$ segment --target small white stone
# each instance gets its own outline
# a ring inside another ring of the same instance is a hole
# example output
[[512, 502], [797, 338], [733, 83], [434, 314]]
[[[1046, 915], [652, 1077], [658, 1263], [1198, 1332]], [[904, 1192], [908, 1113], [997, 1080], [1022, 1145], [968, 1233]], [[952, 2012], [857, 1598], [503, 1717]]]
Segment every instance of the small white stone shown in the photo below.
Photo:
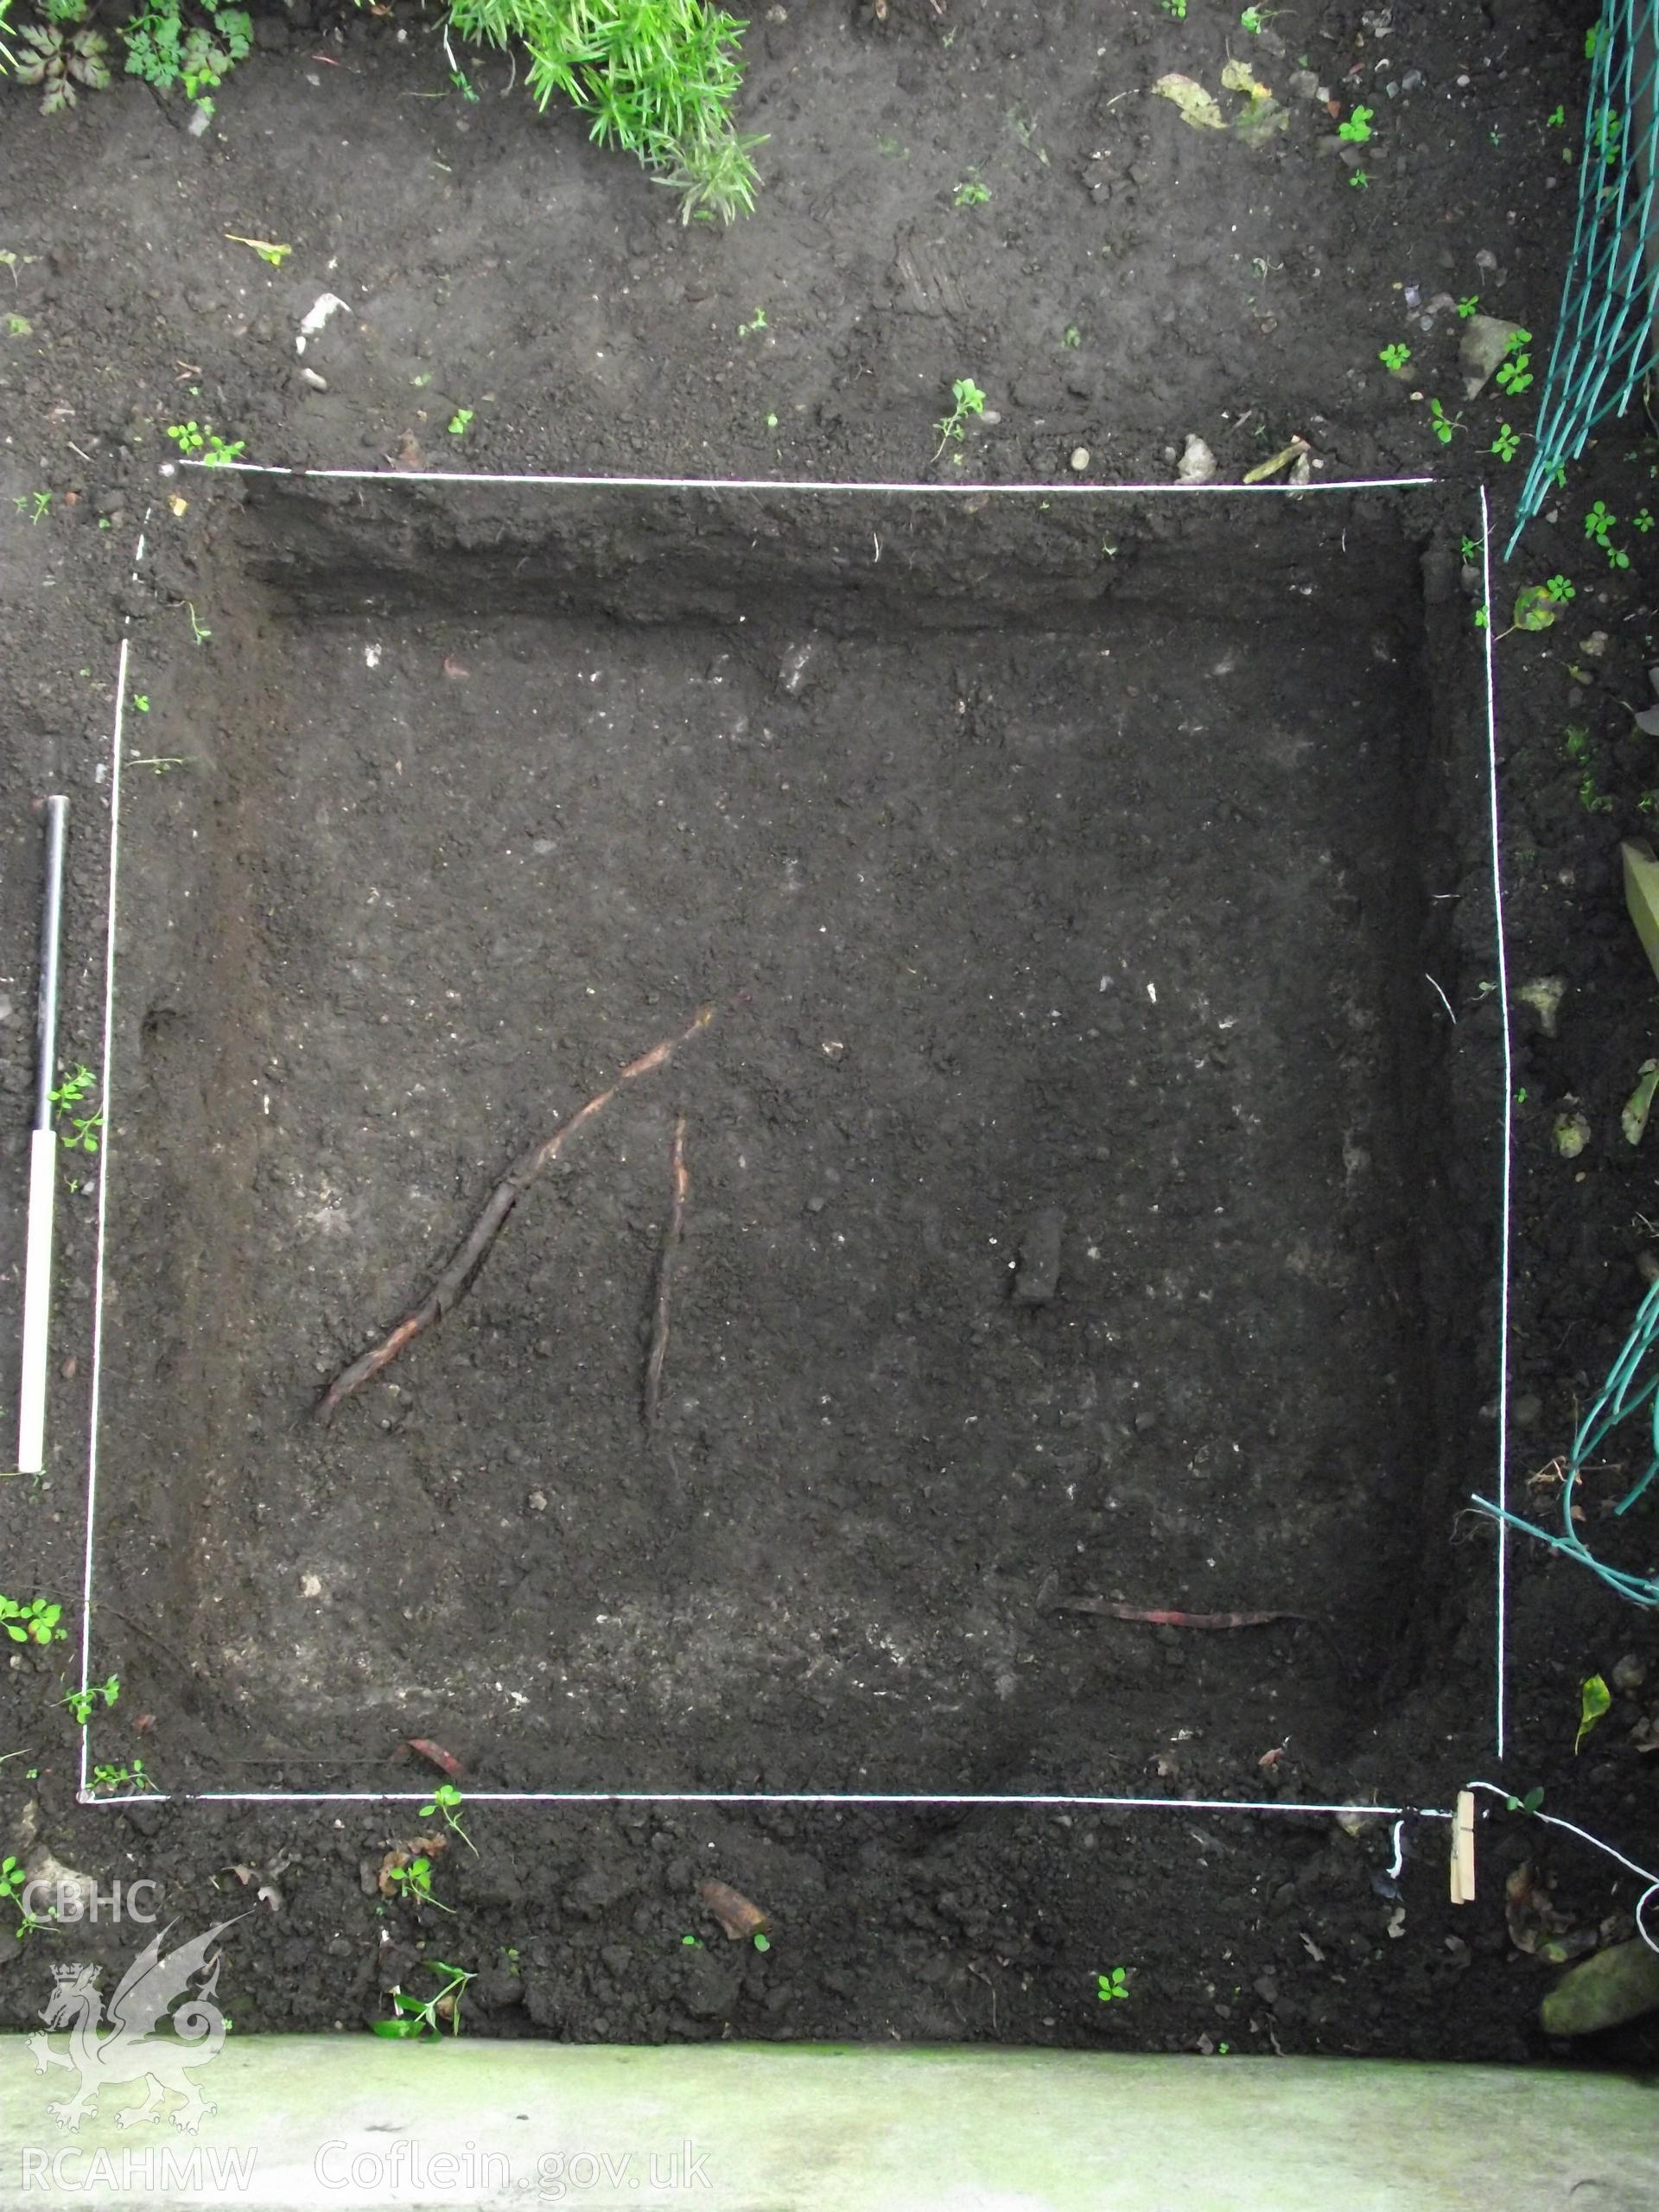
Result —
[[1070, 456], [1070, 467], [1073, 472], [1081, 474], [1088, 469], [1091, 458], [1090, 451], [1086, 447], [1079, 446], [1073, 450]]

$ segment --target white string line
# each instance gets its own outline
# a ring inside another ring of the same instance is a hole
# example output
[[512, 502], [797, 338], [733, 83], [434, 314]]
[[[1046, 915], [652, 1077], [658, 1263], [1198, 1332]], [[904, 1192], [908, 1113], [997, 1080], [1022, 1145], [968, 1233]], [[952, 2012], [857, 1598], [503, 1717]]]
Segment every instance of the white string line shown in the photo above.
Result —
[[[130, 641], [124, 634], [118, 649], [117, 697], [111, 737], [107, 905], [102, 1054], [103, 1120], [97, 1205], [87, 1452], [87, 1493], [83, 1567], [80, 1652], [80, 1688], [83, 1701], [89, 1692], [95, 1517], [98, 1479], [103, 1351], [105, 1271], [113, 1119], [111, 1085], [122, 753]], [[80, 1729], [79, 1789], [84, 1797], [90, 1783], [90, 1728]]]
[[1293, 497], [1305, 492], [1361, 492], [1433, 486], [1440, 480], [1429, 475], [1375, 480], [1312, 480], [1307, 485], [1209, 483], [1205, 484], [1054, 482], [858, 481], [531, 474], [329, 467], [187, 460], [160, 465], [164, 478], [179, 467], [315, 480], [511, 486], [555, 488], [940, 496], [1111, 496], [1171, 494], [1180, 497], [1256, 493]]
[[[1492, 625], [1491, 516], [1484, 483], [1480, 486], [1489, 816], [1503, 1075], [1500, 1236], [1499, 1236], [1497, 1502], [1500, 1516], [1507, 1516], [1514, 1082], [1498, 798], [1494, 639]], [[1507, 1607], [1508, 1607], [1509, 1524], [1506, 1517], [1499, 1517], [1496, 1560], [1496, 1680], [1494, 1692], [1495, 1757], [1505, 1758], [1507, 1735]]]
[[[1180, 1812], [1275, 1814], [1386, 1819], [1402, 1823], [1411, 1818], [1451, 1821], [1454, 1815], [1442, 1808], [1276, 1801], [1243, 1801], [1061, 1794], [976, 1794], [696, 1791], [645, 1790], [582, 1791], [467, 1790], [465, 1804], [644, 1804], [791, 1805], [866, 1807], [1158, 1809]], [[362, 1804], [430, 1803], [433, 1790], [410, 1791], [152, 1792], [86, 1799], [92, 1806], [201, 1802], [255, 1805], [270, 1803]]]
[[[1639, 1935], [1650, 1949], [1659, 1952], [1659, 1942], [1649, 1934], [1643, 1920], [1643, 1909], [1659, 1892], [1659, 1875], [1633, 1861], [1618, 1850], [1573, 1822], [1535, 1810], [1525, 1815], [1567, 1832], [1614, 1859], [1648, 1885], [1634, 1909], [1634, 1919]], [[1466, 1789], [1484, 1790], [1503, 1798], [1507, 1805], [1514, 1806], [1516, 1802], [1512, 1791], [1478, 1778], [1466, 1783]]]

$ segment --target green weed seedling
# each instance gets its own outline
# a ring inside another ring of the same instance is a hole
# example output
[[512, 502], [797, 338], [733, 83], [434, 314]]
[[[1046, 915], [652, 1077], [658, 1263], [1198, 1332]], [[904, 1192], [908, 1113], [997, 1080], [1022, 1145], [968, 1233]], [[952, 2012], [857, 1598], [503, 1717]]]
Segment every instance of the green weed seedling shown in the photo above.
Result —
[[981, 181], [977, 170], [970, 168], [967, 178], [957, 185], [953, 193], [953, 204], [958, 207], [978, 206], [988, 202], [992, 195], [988, 188]]
[[157, 1791], [157, 1786], [141, 1758], [135, 1758], [130, 1765], [98, 1764], [92, 1769], [92, 1793], [99, 1796], [110, 1796], [124, 1790], [142, 1794]]
[[1519, 449], [1522, 439], [1508, 423], [1503, 423], [1489, 449], [1505, 463], [1511, 461]]
[[431, 1859], [423, 1853], [411, 1858], [405, 1867], [387, 1869], [387, 1876], [399, 1894], [418, 1909], [428, 1904], [452, 1914], [454, 1909], [435, 1897], [433, 1887], [433, 1870]]
[[1578, 795], [1582, 807], [1591, 814], [1605, 814], [1612, 811], [1614, 803], [1611, 797], [1601, 792], [1592, 772], [1586, 771], [1580, 780]]
[[59, 1141], [64, 1150], [98, 1154], [105, 1117], [101, 1108], [83, 1115], [75, 1109], [85, 1104], [98, 1082], [96, 1072], [79, 1064], [73, 1075], [67, 1076], [48, 1095], [54, 1108], [69, 1122], [67, 1132], [60, 1131]]
[[78, 1726], [85, 1729], [100, 1704], [106, 1707], [111, 1707], [118, 1701], [120, 1693], [119, 1675], [113, 1674], [102, 1683], [90, 1685], [85, 1689], [70, 1689], [60, 1700], [69, 1707]]
[[767, 318], [764, 308], [757, 308], [752, 318], [747, 323], [739, 326], [737, 334], [741, 339], [763, 332], [768, 328]]
[[458, 409], [447, 425], [448, 435], [458, 438], [464, 436], [475, 419], [475, 410], [468, 409]]
[[54, 1641], [67, 1639], [67, 1630], [61, 1625], [62, 1604], [37, 1598], [23, 1603], [0, 1595], [0, 1625], [3, 1625], [7, 1637], [15, 1643], [48, 1646]]
[[1351, 175], [1349, 181], [1351, 188], [1365, 189], [1369, 188], [1370, 181], [1368, 172], [1362, 168], [1355, 171]]
[[1097, 2000], [1103, 2003], [1128, 1999], [1128, 1971], [1121, 1966], [1096, 1975]]
[[194, 13], [203, 19], [187, 26], [183, 17], [187, 0], [146, 0], [121, 33], [127, 48], [126, 70], [162, 93], [179, 87], [209, 116], [214, 111], [211, 93], [218, 89], [236, 64], [246, 58], [252, 46], [251, 20], [247, 11], [212, 0], [188, 0]]
[[22, 1903], [22, 1894], [29, 1885], [26, 1870], [14, 1855], [7, 1853], [0, 1861], [0, 1900], [10, 1904], [18, 1916], [18, 1924], [13, 1932], [16, 1939], [21, 1942], [37, 1930], [53, 1924], [51, 1916], [40, 1916], [29, 1910]]
[[1458, 315], [1463, 320], [1468, 320], [1478, 311], [1479, 305], [1479, 296], [1466, 296], [1459, 299], [1456, 304]]
[[519, 41], [527, 51], [529, 92], [540, 110], [557, 93], [590, 118], [590, 136], [597, 143], [631, 152], [665, 186], [681, 194], [681, 221], [727, 222], [752, 211], [758, 179], [752, 156], [766, 138], [736, 134], [730, 112], [745, 71], [740, 44], [747, 23], [704, 0], [449, 0], [449, 28], [465, 40], [501, 48]]
[[1441, 402], [1436, 397], [1429, 401], [1430, 425], [1433, 434], [1442, 444], [1449, 445], [1457, 433], [1464, 427], [1462, 417], [1450, 417], [1446, 415]]
[[1460, 539], [1459, 550], [1461, 562], [1466, 566], [1478, 565], [1480, 556], [1480, 548], [1472, 537], [1465, 536]]
[[1269, 22], [1285, 11], [1276, 9], [1266, 9], [1251, 4], [1243, 9], [1239, 18], [1240, 27], [1250, 36], [1259, 36]]
[[49, 511], [53, 496], [49, 490], [14, 496], [14, 504], [19, 513], [26, 515], [31, 523], [37, 524]]
[[1535, 380], [1529, 371], [1529, 354], [1522, 349], [1530, 342], [1531, 333], [1519, 329], [1510, 340], [1506, 357], [1497, 370], [1495, 381], [1498, 386], [1511, 397], [1518, 397], [1529, 388]]
[[203, 467], [228, 466], [245, 451], [245, 440], [228, 442], [213, 430], [211, 424], [202, 425], [193, 420], [185, 423], [165, 425], [165, 435], [177, 444], [181, 454], [187, 456], [200, 455]]
[[452, 1783], [446, 1781], [437, 1785], [434, 1791], [432, 1801], [420, 1808], [420, 1815], [423, 1820], [442, 1815], [448, 1829], [460, 1837], [477, 1856], [476, 1848], [462, 1825], [459, 1816], [460, 1808], [463, 1802], [462, 1792]]
[[1392, 374], [1398, 375], [1403, 371], [1412, 358], [1411, 348], [1402, 342], [1394, 342], [1379, 350], [1377, 358]]
[[1185, 21], [1187, 12], [1187, 0], [1160, 0], [1165, 14], [1177, 21]]
[[1605, 554], [1610, 566], [1618, 569], [1628, 569], [1630, 565], [1630, 555], [1611, 543], [1611, 532], [1618, 519], [1599, 499], [1583, 518], [1585, 532]]
[[939, 442], [933, 457], [936, 461], [952, 441], [961, 444], [964, 436], [964, 427], [969, 416], [982, 415], [987, 395], [970, 377], [956, 379], [952, 385], [953, 411], [935, 423], [934, 428], [939, 432]]
[[1655, 527], [1655, 516], [1644, 506], [1631, 518], [1631, 526], [1644, 536]]
[[1371, 126], [1376, 110], [1362, 105], [1356, 105], [1349, 117], [1338, 124], [1337, 136], [1345, 143], [1359, 145], [1370, 143], [1373, 136]]
[[1570, 603], [1576, 596], [1575, 586], [1563, 575], [1556, 574], [1547, 579], [1543, 588], [1550, 599], [1558, 604]]
[[373, 2023], [372, 2032], [378, 2037], [391, 2039], [418, 2039], [442, 2036], [441, 2021], [447, 2020], [451, 2036], [461, 2033], [461, 2002], [466, 1990], [477, 1974], [432, 1958], [422, 1963], [442, 1981], [442, 1986], [430, 1999], [420, 1999], [395, 1985], [388, 1993], [394, 2012], [391, 2018]]
[[[3, 55], [20, 84], [41, 87], [41, 111], [49, 118], [77, 105], [77, 86], [92, 90], [105, 89], [111, 82], [107, 41], [102, 33], [85, 27], [91, 8], [87, 0], [42, 0], [46, 23], [21, 26], [17, 34], [22, 42], [21, 51]], [[7, 10], [0, 7], [0, 27]]]

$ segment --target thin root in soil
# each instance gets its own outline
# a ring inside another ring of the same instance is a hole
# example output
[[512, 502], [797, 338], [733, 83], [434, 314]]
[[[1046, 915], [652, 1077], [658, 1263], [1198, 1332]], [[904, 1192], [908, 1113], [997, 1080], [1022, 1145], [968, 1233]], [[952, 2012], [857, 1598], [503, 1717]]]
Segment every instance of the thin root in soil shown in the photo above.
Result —
[[494, 1187], [472, 1228], [440, 1275], [432, 1291], [383, 1338], [342, 1370], [318, 1401], [316, 1417], [327, 1421], [343, 1402], [384, 1370], [413, 1342], [451, 1312], [472, 1287], [512, 1212], [536, 1179], [557, 1160], [569, 1140], [599, 1114], [623, 1086], [665, 1065], [678, 1047], [709, 1025], [715, 1008], [703, 1007], [683, 1033], [661, 1042], [626, 1065], [609, 1087], [592, 1099], [550, 1135], [527, 1147]]

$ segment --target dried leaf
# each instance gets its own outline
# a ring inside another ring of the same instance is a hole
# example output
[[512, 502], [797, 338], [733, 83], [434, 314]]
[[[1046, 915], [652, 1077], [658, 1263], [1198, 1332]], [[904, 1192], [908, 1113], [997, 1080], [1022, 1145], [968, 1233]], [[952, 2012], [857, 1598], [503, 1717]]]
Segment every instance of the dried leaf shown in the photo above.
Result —
[[1154, 94], [1167, 99], [1178, 106], [1185, 121], [1195, 129], [1224, 130], [1228, 127], [1217, 100], [1192, 78], [1173, 72], [1157, 79], [1152, 88]]
[[1240, 92], [1255, 99], [1265, 99], [1271, 96], [1271, 88], [1256, 79], [1248, 63], [1234, 58], [1227, 62], [1221, 72], [1221, 83], [1224, 89]]
[[1529, 585], [1522, 588], [1517, 594], [1513, 606], [1512, 622], [1514, 628], [1526, 632], [1539, 632], [1552, 626], [1559, 617], [1560, 607], [1545, 585]]
[[1646, 1128], [1656, 1090], [1659, 1090], [1659, 1060], [1650, 1058], [1643, 1063], [1638, 1071], [1640, 1080], [1621, 1112], [1621, 1128], [1627, 1141], [1633, 1146], [1639, 1144]]
[[1505, 1912], [1510, 1937], [1516, 1948], [1529, 1955], [1538, 1953], [1546, 1941], [1565, 1935], [1573, 1923], [1555, 1910], [1551, 1895], [1538, 1883], [1533, 1866], [1529, 1861], [1515, 1868], [1505, 1885]]
[[1564, 1114], [1557, 1117], [1552, 1130], [1552, 1141], [1555, 1149], [1561, 1158], [1570, 1160], [1577, 1158], [1584, 1152], [1591, 1134], [1590, 1124], [1582, 1114]]
[[1611, 1709], [1612, 1696], [1605, 1680], [1599, 1674], [1586, 1679], [1581, 1687], [1580, 1723], [1574, 1743], [1574, 1751], [1576, 1756], [1585, 1737]]
[[407, 1748], [428, 1760], [453, 1781], [461, 1777], [465, 1770], [461, 1764], [442, 1747], [431, 1739], [406, 1739]]
[[734, 1941], [747, 1941], [765, 1933], [769, 1924], [767, 1916], [762, 1910], [729, 1885], [714, 1878], [698, 1883], [698, 1894], [714, 1914], [728, 1939]]

